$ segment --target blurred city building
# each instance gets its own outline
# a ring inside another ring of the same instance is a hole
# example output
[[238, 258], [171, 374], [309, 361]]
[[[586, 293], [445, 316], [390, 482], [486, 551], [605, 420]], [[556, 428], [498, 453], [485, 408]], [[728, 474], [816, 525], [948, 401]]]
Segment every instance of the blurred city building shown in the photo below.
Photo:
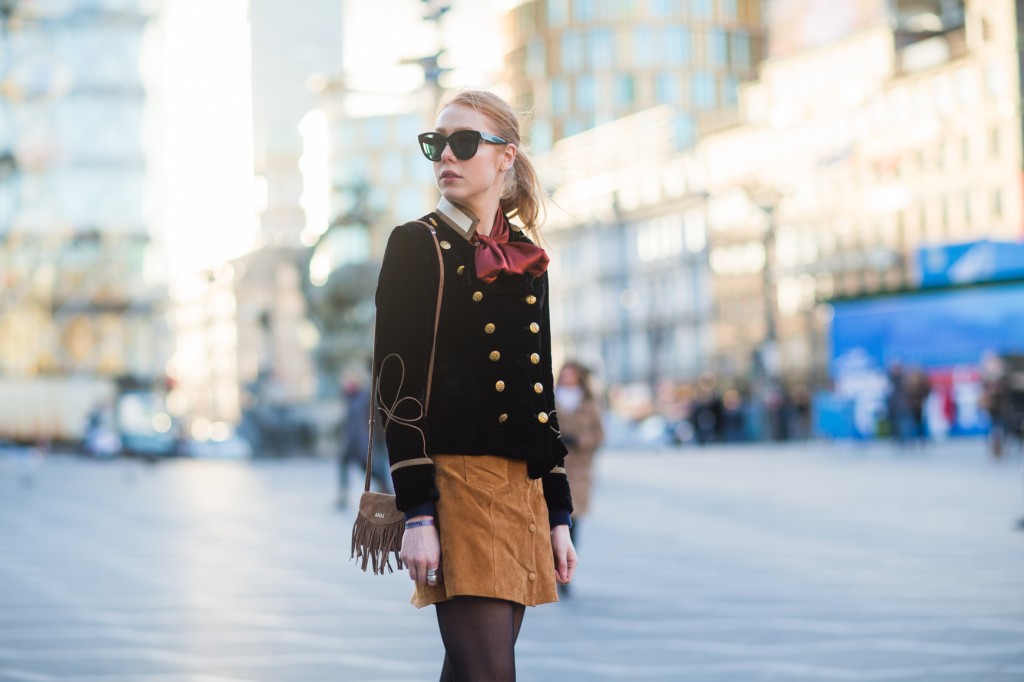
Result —
[[170, 353], [165, 316], [166, 290], [151, 213], [159, 161], [153, 155], [153, 137], [160, 124], [154, 103], [160, 96], [152, 74], [160, 37], [151, 27], [161, 3], [144, 0], [37, 2], [9, 0], [0, 4], [0, 335], [0, 436], [25, 440], [64, 440], [82, 437], [89, 411], [127, 385], [163, 388], [165, 363]]
[[759, 0], [653, 0], [649, 2], [607, 2], [599, 0], [527, 0], [510, 11], [504, 24], [507, 38], [506, 79], [515, 103], [535, 112], [531, 127], [532, 146], [538, 151], [548, 151], [557, 140], [660, 104], [674, 107], [674, 142], [683, 149], [696, 140], [699, 113], [735, 104], [738, 83], [754, 78], [765, 50], [763, 9], [767, 4]]
[[336, 382], [347, 366], [369, 364], [375, 311], [373, 299], [380, 259], [392, 228], [427, 212], [437, 201], [431, 165], [423, 159], [414, 139], [424, 128], [424, 106], [416, 106], [417, 97], [411, 97], [411, 113], [363, 116], [348, 116], [343, 109], [344, 93], [325, 97], [321, 108], [310, 113], [302, 124], [307, 149], [303, 159], [306, 191], [302, 197], [308, 216], [302, 239], [312, 247], [308, 275], [308, 297], [322, 337], [317, 355], [318, 369], [326, 381]]
[[828, 300], [917, 288], [919, 247], [980, 239], [1020, 239], [1022, 222], [1021, 169], [1022, 162], [1018, 35], [1014, 3], [1002, 0], [843, 3], [848, 12], [836, 12], [836, 3], [780, 0], [772, 5], [772, 46], [756, 80], [739, 85], [737, 106], [707, 111], [698, 117], [699, 138], [692, 149], [670, 154], [673, 112], [652, 110], [556, 142], [542, 164], [553, 181], [555, 210], [549, 236], [560, 273], [553, 281], [563, 299], [554, 328], [566, 353], [598, 363], [611, 383], [643, 387], [650, 396], [658, 379], [693, 382], [702, 368], [747, 384], [825, 385], [828, 381]]
[[302, 287], [309, 261], [309, 247], [300, 240], [306, 218], [302, 207], [303, 177], [299, 162], [303, 154], [302, 119], [317, 101], [308, 84], [315, 74], [336, 70], [341, 62], [342, 3], [337, 0], [317, 0], [303, 4], [300, 12], [293, 6], [270, 0], [249, 0], [248, 13], [251, 41], [253, 171], [256, 181], [259, 234], [255, 248], [247, 254], [182, 277], [174, 283], [177, 389], [174, 403], [189, 416], [190, 430], [196, 438], [207, 438], [212, 425], [240, 422], [247, 410], [271, 401], [280, 409], [305, 404], [316, 396], [317, 376], [312, 354], [316, 341]]

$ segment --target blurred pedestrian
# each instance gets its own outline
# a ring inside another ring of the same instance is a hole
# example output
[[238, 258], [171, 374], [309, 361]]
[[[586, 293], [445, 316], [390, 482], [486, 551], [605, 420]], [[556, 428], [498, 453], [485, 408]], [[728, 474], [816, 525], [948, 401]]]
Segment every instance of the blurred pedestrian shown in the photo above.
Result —
[[1003, 360], [992, 352], [983, 357], [981, 369], [982, 392], [980, 398], [983, 409], [988, 413], [990, 422], [988, 441], [990, 452], [995, 459], [1001, 459], [1005, 442], [1008, 434], [1010, 398], [1006, 369]]
[[733, 387], [723, 392], [722, 403], [722, 433], [724, 442], [739, 442], [745, 440], [745, 423], [743, 399], [739, 391]]
[[[566, 361], [560, 370], [555, 390], [555, 402], [558, 412], [562, 441], [569, 451], [565, 466], [573, 496], [573, 510], [570, 534], [574, 547], [578, 544], [580, 520], [589, 512], [592, 483], [592, 472], [594, 456], [604, 439], [601, 410], [593, 393], [589, 368], [575, 361]], [[569, 585], [559, 585], [562, 595], [568, 595]]]
[[718, 382], [717, 376], [711, 372], [704, 372], [698, 379], [692, 414], [694, 432], [697, 443], [702, 445], [719, 441], [722, 431], [722, 422], [721, 418], [722, 404], [717, 388]]
[[418, 607], [434, 604], [446, 654], [440, 679], [497, 682], [515, 679], [515, 643], [527, 606], [557, 601], [556, 583], [570, 582], [577, 560], [568, 529], [572, 507], [554, 402], [549, 319], [547, 255], [536, 243], [544, 192], [523, 149], [518, 118], [506, 101], [488, 92], [460, 91], [440, 106], [434, 130], [418, 136], [422, 153], [431, 161], [441, 198], [436, 210], [391, 232], [378, 282], [375, 363], [378, 404], [386, 433], [397, 504], [407, 517], [400, 555], [415, 585], [412, 603]]
[[925, 414], [925, 406], [931, 391], [931, 386], [926, 374], [921, 368], [915, 368], [907, 376], [904, 388], [909, 419], [910, 430], [907, 436], [907, 441], [911, 444], [924, 445], [927, 441], [929, 434], [927, 420]]
[[[339, 437], [338, 464], [339, 469], [337, 505], [341, 509], [347, 506], [349, 498], [349, 481], [350, 469], [354, 466], [365, 476], [369, 432], [370, 388], [366, 378], [355, 372], [349, 371], [342, 377], [342, 396], [347, 408]], [[371, 477], [378, 491], [390, 493], [393, 489], [387, 459], [385, 439], [378, 423], [374, 440], [377, 449], [382, 451], [372, 458]]]
[[911, 428], [910, 419], [911, 421], [906, 385], [902, 363], [895, 361], [890, 364], [887, 374], [888, 384], [885, 403], [886, 407], [886, 418], [891, 436], [896, 445], [900, 447], [904, 446]]

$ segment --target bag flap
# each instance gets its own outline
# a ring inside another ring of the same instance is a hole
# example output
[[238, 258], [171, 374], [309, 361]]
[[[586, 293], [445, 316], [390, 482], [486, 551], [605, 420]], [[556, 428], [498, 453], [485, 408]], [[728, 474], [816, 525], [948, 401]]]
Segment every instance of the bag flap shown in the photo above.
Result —
[[359, 509], [359, 515], [371, 523], [378, 525], [388, 525], [404, 521], [404, 514], [397, 509], [395, 495], [373, 492], [363, 492], [360, 498]]

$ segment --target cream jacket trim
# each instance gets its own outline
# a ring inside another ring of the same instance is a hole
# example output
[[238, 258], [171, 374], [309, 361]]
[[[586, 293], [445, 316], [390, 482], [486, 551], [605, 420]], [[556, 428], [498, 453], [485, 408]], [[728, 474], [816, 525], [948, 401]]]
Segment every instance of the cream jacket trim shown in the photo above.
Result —
[[453, 228], [460, 232], [465, 239], [470, 240], [475, 232], [480, 220], [475, 216], [467, 211], [456, 206], [443, 197], [442, 197], [437, 205], [436, 210], [440, 217]]
[[420, 465], [433, 464], [432, 460], [428, 457], [424, 457], [422, 458], [418, 458], [402, 461], [395, 464], [390, 467], [390, 471], [393, 473], [397, 470], [409, 466]]

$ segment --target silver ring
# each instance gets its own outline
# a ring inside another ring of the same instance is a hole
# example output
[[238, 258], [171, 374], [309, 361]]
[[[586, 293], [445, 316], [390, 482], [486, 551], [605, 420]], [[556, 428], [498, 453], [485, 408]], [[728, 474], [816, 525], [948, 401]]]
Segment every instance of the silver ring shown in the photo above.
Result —
[[432, 581], [436, 580], [436, 568], [426, 569], [426, 576], [428, 581]]

